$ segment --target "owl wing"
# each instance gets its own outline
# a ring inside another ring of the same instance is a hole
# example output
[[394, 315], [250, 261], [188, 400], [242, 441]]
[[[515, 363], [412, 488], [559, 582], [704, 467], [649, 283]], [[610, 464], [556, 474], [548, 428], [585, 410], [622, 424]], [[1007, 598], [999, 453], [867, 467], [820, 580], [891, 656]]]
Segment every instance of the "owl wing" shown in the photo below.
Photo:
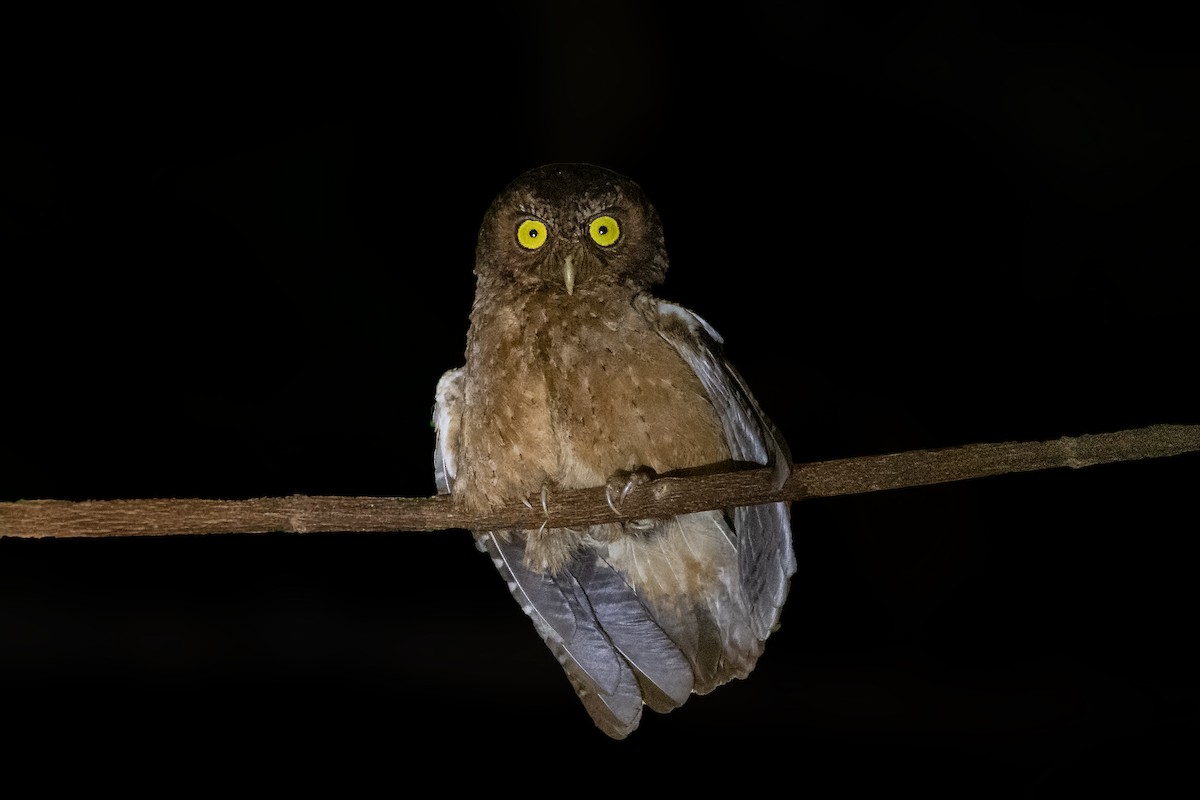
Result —
[[439, 494], [450, 494], [457, 469], [457, 453], [463, 404], [465, 376], [463, 368], [448, 370], [440, 379], [436, 388], [434, 409], [432, 423], [435, 430], [436, 440], [434, 455], [435, 481]]
[[[733, 460], [770, 465], [774, 468], [776, 485], [781, 486], [789, 475], [791, 464], [790, 454], [782, 437], [760, 408], [743, 379], [721, 354], [722, 338], [706, 321], [684, 307], [655, 300], [653, 306], [643, 309], [655, 324], [660, 335], [671, 344], [697, 375], [720, 419]], [[789, 503], [774, 503], [734, 508], [732, 513], [740, 576], [753, 630], [760, 640], [765, 640], [776, 627], [796, 566], [791, 533]]]
[[[477, 548], [489, 554], [512, 594], [562, 666], [590, 716], [607, 735], [622, 739], [638, 726], [644, 703], [663, 713], [682, 704], [693, 690], [693, 674], [688, 660], [657, 623], [625, 580], [598, 554], [582, 554], [560, 572], [552, 575], [529, 569], [525, 563], [525, 537], [503, 533], [476, 533]], [[435, 479], [440, 493], [451, 493], [457, 469], [457, 453], [463, 401], [463, 369], [445, 372], [437, 387], [433, 421], [437, 439], [434, 453]]]

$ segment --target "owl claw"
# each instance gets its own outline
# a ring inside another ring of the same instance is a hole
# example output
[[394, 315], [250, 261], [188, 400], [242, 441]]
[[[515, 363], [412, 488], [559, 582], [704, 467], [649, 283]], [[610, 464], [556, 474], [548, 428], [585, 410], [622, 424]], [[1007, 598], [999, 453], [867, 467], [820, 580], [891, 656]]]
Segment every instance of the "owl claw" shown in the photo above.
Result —
[[545, 530], [546, 527], [549, 520], [549, 515], [547, 503], [548, 488], [544, 483], [541, 488], [540, 496], [541, 506], [545, 518], [539, 529], [539, 533]]
[[[613, 512], [619, 516], [624, 516], [614, 503], [612, 495], [613, 486], [612, 486], [611, 482], [605, 486], [605, 495], [607, 504]], [[623, 495], [621, 498], [623, 502]]]
[[[541, 509], [543, 513], [544, 520], [538, 530], [539, 535], [545, 530], [549, 521], [548, 500], [548, 496], [549, 488], [547, 484], [543, 484], [540, 491], [539, 497]], [[532, 510], [534, 506], [528, 498], [522, 497], [521, 502], [525, 507]]]
[[[653, 476], [653, 471], [645, 468], [633, 471], [621, 471], [614, 474], [606, 484], [605, 491], [606, 501], [611, 510], [619, 516], [625, 516], [619, 507], [623, 505], [626, 498], [635, 488], [650, 481]], [[614, 504], [614, 491], [618, 495]]]

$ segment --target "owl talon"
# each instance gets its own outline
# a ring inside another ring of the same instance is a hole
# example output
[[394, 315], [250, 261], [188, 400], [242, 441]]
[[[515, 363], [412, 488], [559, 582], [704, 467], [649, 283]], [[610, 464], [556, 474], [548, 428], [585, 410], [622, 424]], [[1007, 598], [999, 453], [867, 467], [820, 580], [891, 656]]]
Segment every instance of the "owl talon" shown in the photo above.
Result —
[[[550, 518], [548, 507], [549, 484], [543, 484], [540, 490], [539, 497], [540, 506], [545, 519], [538, 530], [539, 534], [543, 532], [546, 528]], [[528, 497], [521, 497], [521, 502], [527, 509], [534, 510], [534, 505]]]
[[[605, 488], [606, 501], [611, 510], [619, 516], [626, 516], [620, 509], [628, 495], [636, 488], [652, 480], [654, 472], [647, 468], [637, 470], [616, 472], [607, 482]], [[618, 494], [614, 504], [614, 493]]]
[[[543, 484], [538, 495], [541, 509], [545, 518], [549, 519], [548, 502], [549, 484]], [[521, 497], [521, 503], [528, 509], [533, 510], [534, 506], [528, 497]]]
[[614, 513], [619, 516], [624, 516], [624, 515], [613, 502], [611, 491], [612, 486], [606, 486], [605, 496], [607, 504]]

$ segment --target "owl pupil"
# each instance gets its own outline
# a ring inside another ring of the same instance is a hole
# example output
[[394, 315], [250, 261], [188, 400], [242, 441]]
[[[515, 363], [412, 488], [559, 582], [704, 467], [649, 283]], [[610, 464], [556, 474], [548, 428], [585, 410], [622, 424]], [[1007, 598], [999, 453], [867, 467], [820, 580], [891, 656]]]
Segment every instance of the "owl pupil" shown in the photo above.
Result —
[[608, 227], [603, 225], [598, 228], [598, 233], [602, 236], [607, 235], [608, 231]]
[[535, 229], [533, 229], [528, 232], [528, 236], [532, 239], [536, 239], [538, 236], [538, 231]]

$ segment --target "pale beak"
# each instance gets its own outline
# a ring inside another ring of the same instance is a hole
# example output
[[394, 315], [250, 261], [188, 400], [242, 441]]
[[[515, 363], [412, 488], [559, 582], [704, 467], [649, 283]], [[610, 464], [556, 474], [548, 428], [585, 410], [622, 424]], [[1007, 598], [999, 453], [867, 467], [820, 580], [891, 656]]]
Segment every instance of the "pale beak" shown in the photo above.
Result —
[[563, 274], [566, 290], [568, 295], [572, 295], [573, 291], [575, 276], [575, 272], [573, 264], [573, 255], [568, 255], [565, 259], [563, 267]]

